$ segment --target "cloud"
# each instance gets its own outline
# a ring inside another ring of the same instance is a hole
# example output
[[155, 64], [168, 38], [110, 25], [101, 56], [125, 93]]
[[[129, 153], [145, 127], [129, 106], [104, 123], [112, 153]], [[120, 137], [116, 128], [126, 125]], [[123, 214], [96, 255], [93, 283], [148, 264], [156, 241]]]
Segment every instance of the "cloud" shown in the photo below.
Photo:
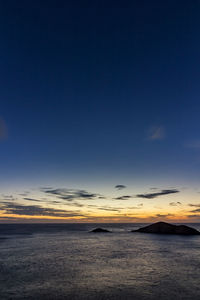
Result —
[[117, 207], [103, 206], [101, 206], [89, 204], [89, 205], [86, 206], [89, 208], [93, 208], [98, 210], [111, 211], [115, 211], [119, 212], [123, 209], [125, 208]]
[[189, 215], [186, 217], [191, 218], [200, 218], [200, 215], [196, 214], [192, 214], [194, 215]]
[[172, 189], [166, 189], [168, 190], [163, 190], [159, 192], [151, 193], [141, 194], [137, 194], [136, 197], [140, 198], [153, 199], [160, 196], [171, 194], [178, 193], [179, 191], [180, 190]]
[[166, 217], [173, 216], [175, 215], [169, 213], [167, 214], [156, 214], [156, 217], [161, 217], [165, 218]]
[[200, 204], [188, 204], [188, 206], [193, 207], [200, 207]]
[[41, 202], [43, 202], [43, 200], [41, 200], [30, 198], [24, 197], [23, 199], [27, 201]]
[[141, 209], [143, 207], [140, 205], [139, 205], [132, 207], [127, 207], [123, 209]]
[[18, 218], [9, 216], [0, 216], [0, 220], [18, 220]]
[[[49, 199], [43, 198], [39, 200], [40, 199], [29, 198], [27, 197], [22, 198], [27, 201], [41, 202], [45, 203], [45, 202], [49, 204], [50, 203]], [[75, 201], [68, 201], [67, 206], [81, 207], [85, 206], [84, 205]], [[61, 200], [57, 199], [59, 200], [55, 200], [51, 201], [51, 203], [58, 204], [63, 204], [62, 197]]]
[[11, 201], [17, 199], [12, 195], [6, 195], [3, 194], [1, 195], [6, 201], [9, 200]]
[[192, 212], [197, 213], [200, 213], [200, 208], [196, 209], [190, 211]]
[[26, 191], [17, 195], [22, 196], [26, 197], [29, 193], [30, 195], [30, 192], [28, 191]]
[[[68, 202], [67, 205], [68, 206], [80, 207], [84, 207], [84, 204], [83, 204], [76, 202], [72, 201], [74, 202]], [[60, 203], [60, 202], [59, 201], [59, 203]]]
[[2, 140], [6, 138], [7, 136], [7, 127], [3, 119], [1, 117], [0, 119], [0, 140]]
[[105, 206], [91, 205], [87, 205], [88, 208], [94, 208], [99, 210], [112, 211], [117, 211], [119, 212], [123, 210], [132, 209], [141, 209], [143, 205], [144, 204], [138, 204], [137, 206], [133, 207], [115, 207]]
[[98, 210], [111, 211], [120, 212], [120, 209], [116, 208], [108, 207], [97, 207]]
[[101, 195], [94, 193], [90, 193], [84, 190], [69, 189], [63, 188], [59, 188], [55, 189], [42, 189], [46, 194], [53, 195], [59, 198], [71, 202], [69, 201], [80, 200], [91, 200], [95, 199]]
[[5, 214], [8, 214], [13, 215], [11, 214], [17, 215], [36, 216], [43, 216], [62, 217], [69, 217], [82, 216], [84, 215], [78, 212], [68, 211], [59, 209], [49, 208], [45, 208], [38, 205], [25, 205], [9, 202], [4, 202], [1, 207], [1, 209], [3, 209]]
[[184, 145], [188, 148], [196, 149], [200, 149], [200, 140], [194, 140], [192, 141], [187, 143]]
[[181, 205], [181, 202], [172, 202], [168, 204], [171, 206], [177, 206]]
[[126, 186], [121, 184], [119, 184], [115, 186], [116, 189], [121, 190], [126, 188]]
[[123, 195], [125, 196], [120, 196], [112, 199], [116, 200], [128, 200], [133, 197], [129, 195]]
[[153, 141], [156, 140], [160, 140], [164, 139], [165, 135], [165, 132], [163, 127], [161, 126], [154, 126], [150, 128], [148, 136], [148, 139]]

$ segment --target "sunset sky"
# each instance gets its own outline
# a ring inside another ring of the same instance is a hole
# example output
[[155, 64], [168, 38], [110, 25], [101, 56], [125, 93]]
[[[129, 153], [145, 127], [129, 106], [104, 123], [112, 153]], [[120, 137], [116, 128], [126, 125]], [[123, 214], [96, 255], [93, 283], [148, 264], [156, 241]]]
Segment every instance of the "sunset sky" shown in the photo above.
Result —
[[19, 1], [9, 0], [0, 2], [0, 64], [0, 222], [151, 222], [157, 220], [166, 220], [174, 222], [200, 222], [200, 43], [199, 33], [200, 27], [200, 2], [196, 0], [171, 0], [165, 1], [151, 0], [117, 1], [58, 1]]

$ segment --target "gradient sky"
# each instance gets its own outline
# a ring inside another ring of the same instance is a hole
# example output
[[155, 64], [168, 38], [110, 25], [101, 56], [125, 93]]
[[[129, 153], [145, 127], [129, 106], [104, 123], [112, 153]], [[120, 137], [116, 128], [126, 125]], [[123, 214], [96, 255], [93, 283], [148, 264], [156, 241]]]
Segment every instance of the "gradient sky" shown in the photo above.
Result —
[[127, 222], [161, 220], [200, 222], [200, 81], [200, 1], [176, 0], [83, 1], [79, 0], [59, 1], [20, 1], [9, 0], [0, 2], [0, 64], [0, 187], [1, 191], [0, 208], [0, 222], [48, 221], [77, 222]]

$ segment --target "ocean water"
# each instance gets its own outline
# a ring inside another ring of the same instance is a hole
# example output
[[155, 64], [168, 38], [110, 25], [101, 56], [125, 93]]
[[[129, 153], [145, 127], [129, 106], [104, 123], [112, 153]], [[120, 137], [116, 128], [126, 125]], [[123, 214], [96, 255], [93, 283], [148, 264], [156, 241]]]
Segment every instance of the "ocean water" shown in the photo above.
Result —
[[[167, 299], [191, 299], [195, 300], [200, 299], [200, 236], [181, 236], [131, 233], [130, 229], [136, 229], [144, 224], [31, 224], [16, 225], [0, 224], [0, 300], [15, 299], [39, 300], [86, 299], [110, 299], [114, 300], [123, 299], [140, 300]], [[112, 230], [111, 234], [98, 234], [87, 232], [98, 226]], [[200, 230], [200, 224], [189, 224], [195, 228]]]

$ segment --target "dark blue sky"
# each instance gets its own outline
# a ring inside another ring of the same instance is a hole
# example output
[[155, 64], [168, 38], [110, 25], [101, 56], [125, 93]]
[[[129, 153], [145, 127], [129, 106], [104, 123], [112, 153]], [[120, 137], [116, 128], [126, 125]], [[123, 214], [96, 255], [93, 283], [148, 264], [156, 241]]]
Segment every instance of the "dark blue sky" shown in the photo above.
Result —
[[154, 182], [158, 184], [177, 182], [190, 185], [197, 182], [200, 174], [200, 124], [199, 120], [200, 106], [199, 68], [200, 38], [200, 1], [173, 0], [117, 1], [8, 1], [0, 3], [0, 64], [0, 104], [1, 128], [0, 155], [1, 183], [11, 186], [17, 182], [22, 185], [26, 182], [30, 185], [36, 182], [42, 184], [68, 182], [79, 185], [92, 182], [111, 183], [141, 182]]

